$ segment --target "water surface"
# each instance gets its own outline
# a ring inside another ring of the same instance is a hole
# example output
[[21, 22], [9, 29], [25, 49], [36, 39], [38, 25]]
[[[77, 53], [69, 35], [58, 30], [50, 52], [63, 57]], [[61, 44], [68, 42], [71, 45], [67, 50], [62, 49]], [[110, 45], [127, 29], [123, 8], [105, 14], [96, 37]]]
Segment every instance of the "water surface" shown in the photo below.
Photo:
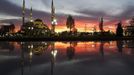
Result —
[[42, 41], [44, 42], [0, 42], [0, 75], [134, 75], [134, 41], [113, 41], [87, 42], [76, 42], [78, 41], [72, 42], [46, 42]]

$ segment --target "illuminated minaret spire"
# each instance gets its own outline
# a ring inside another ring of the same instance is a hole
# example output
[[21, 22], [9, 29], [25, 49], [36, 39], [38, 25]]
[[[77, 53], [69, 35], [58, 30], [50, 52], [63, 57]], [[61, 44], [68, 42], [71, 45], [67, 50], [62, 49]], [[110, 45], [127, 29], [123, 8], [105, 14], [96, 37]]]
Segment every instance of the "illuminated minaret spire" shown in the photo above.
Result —
[[33, 22], [33, 13], [32, 4], [32, 0], [30, 0], [31, 5], [30, 14], [30, 22]]
[[24, 25], [25, 21], [25, 0], [23, 0], [22, 11], [22, 25]]
[[55, 16], [55, 12], [54, 1], [52, 0], [51, 9], [51, 29], [52, 33], [55, 33], [55, 25], [57, 25], [57, 21]]

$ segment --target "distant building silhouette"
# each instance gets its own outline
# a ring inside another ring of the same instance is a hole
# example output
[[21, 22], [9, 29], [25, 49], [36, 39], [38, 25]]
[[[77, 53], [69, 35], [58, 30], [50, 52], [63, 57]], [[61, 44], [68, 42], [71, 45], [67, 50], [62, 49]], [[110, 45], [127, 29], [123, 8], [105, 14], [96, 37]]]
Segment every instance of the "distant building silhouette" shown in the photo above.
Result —
[[9, 24], [11, 25], [1, 25], [0, 32], [1, 35], [6, 35], [7, 34], [14, 33], [15, 29], [15, 25], [13, 24]]
[[134, 36], [134, 16], [130, 21], [128, 26], [126, 26], [126, 28], [125, 32], [126, 36]]

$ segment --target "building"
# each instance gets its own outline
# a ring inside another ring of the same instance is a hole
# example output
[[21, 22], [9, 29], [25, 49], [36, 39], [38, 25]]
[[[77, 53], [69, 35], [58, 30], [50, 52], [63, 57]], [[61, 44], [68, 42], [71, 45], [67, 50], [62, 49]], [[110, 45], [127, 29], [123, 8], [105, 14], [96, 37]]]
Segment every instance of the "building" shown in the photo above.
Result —
[[0, 35], [7, 35], [13, 33], [14, 33], [15, 29], [15, 25], [13, 24], [9, 24], [11, 25], [1, 25], [0, 31]]
[[134, 36], [134, 26], [126, 26], [126, 28], [125, 35], [128, 36]]
[[[33, 20], [33, 16], [32, 18], [33, 14], [32, 9], [32, 0], [31, 1], [31, 5], [30, 14], [29, 21], [27, 22], [25, 22], [25, 0], [23, 0], [22, 11], [22, 25], [20, 33], [24, 36], [33, 37], [46, 37], [51, 35], [51, 31], [47, 25], [43, 23], [44, 22], [40, 19]], [[52, 0], [52, 9], [53, 15], [52, 13], [53, 16], [52, 17], [53, 21], [52, 21], [55, 25], [55, 12], [53, 2]]]
[[125, 35], [128, 36], [134, 36], [134, 16], [130, 21], [128, 26], [125, 27]]
[[46, 24], [45, 25], [41, 19], [36, 19], [35, 21], [31, 22], [26, 22], [22, 27], [21, 33], [25, 36], [34, 37], [32, 36], [37, 37], [43, 37], [50, 36], [51, 32], [48, 26]]

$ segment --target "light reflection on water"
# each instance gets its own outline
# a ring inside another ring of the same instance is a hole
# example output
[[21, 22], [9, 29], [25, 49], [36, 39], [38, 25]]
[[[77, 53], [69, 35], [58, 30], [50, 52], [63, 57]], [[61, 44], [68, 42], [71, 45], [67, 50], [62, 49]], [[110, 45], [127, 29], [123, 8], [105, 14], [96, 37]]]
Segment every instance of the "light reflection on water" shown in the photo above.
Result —
[[[84, 75], [94, 74], [95, 75], [101, 75], [114, 74], [116, 75], [121, 73], [115, 72], [107, 72], [109, 73], [99, 72], [102, 70], [106, 70], [111, 71], [111, 66], [115, 65], [117, 66], [124, 67], [129, 64], [125, 64], [123, 63], [129, 60], [129, 63], [130, 63], [134, 62], [134, 60], [130, 59], [131, 58], [133, 57], [134, 53], [134, 41], [110, 41], [90, 42], [79, 42], [76, 41], [72, 42], [0, 42], [0, 75], [58, 75], [75, 75], [75, 74], [79, 75], [83, 74]], [[102, 61], [104, 63], [106, 63], [103, 67], [102, 69], [98, 68], [102, 65]], [[128, 75], [132, 75], [130, 74], [128, 74], [126, 68], [122, 69], [120, 70], [124, 71], [124, 69]], [[79, 68], [79, 66], [82, 71], [78, 71], [77, 69]], [[99, 63], [97, 64], [99, 67], [96, 67], [96, 63]], [[99, 71], [98, 73], [91, 71]], [[90, 67], [85, 67], [87, 66], [92, 66]], [[132, 74], [134, 74], [133, 71]], [[105, 67], [106, 65], [106, 69]]]

